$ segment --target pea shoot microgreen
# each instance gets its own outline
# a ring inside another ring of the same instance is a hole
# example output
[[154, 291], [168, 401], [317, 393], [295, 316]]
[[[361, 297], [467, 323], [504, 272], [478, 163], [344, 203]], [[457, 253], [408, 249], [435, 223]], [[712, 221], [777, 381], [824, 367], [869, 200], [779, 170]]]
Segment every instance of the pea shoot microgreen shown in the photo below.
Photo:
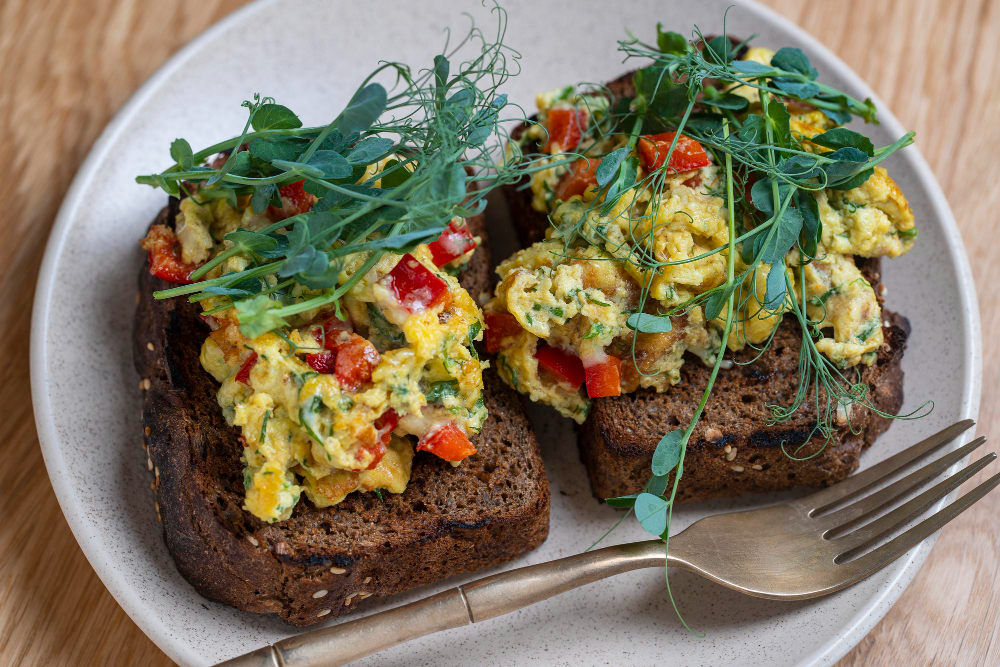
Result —
[[[495, 4], [496, 31], [490, 36], [473, 24], [456, 45], [447, 45], [425, 69], [415, 70], [400, 62], [384, 62], [363, 80], [349, 102], [327, 125], [304, 127], [297, 113], [260, 94], [243, 104], [249, 115], [239, 135], [195, 152], [184, 139], [175, 140], [169, 150], [174, 163], [161, 173], [139, 176], [136, 182], [160, 188], [176, 198], [186, 193], [201, 202], [224, 198], [237, 208], [249, 206], [257, 213], [282, 204], [279, 187], [304, 180], [303, 190], [319, 198], [313, 209], [258, 230], [239, 229], [224, 236], [227, 247], [190, 276], [198, 282], [156, 292], [156, 299], [187, 295], [195, 301], [212, 296], [224, 297], [216, 312], [235, 306], [243, 333], [251, 338], [287, 325], [290, 316], [324, 306], [335, 305], [386, 252], [402, 253], [437, 238], [452, 217], [471, 217], [483, 211], [489, 190], [515, 181], [535, 166], [530, 158], [514, 164], [503, 159], [504, 114], [514, 108], [514, 122], [524, 118], [499, 90], [517, 70], [518, 53], [505, 44], [506, 12]], [[243, 271], [205, 277], [236, 255], [249, 258], [252, 264]], [[344, 279], [340, 273], [348, 256], [367, 254], [360, 268]], [[222, 166], [205, 165], [209, 157], [229, 151]], [[479, 186], [471, 189], [471, 170]]]

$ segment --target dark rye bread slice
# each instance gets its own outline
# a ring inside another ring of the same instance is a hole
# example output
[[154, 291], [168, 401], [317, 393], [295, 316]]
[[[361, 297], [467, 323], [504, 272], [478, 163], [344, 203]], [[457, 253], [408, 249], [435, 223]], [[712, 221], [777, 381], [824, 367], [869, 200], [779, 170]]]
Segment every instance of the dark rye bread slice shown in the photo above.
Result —
[[[132, 353], [141, 378], [149, 380], [143, 407], [144, 440], [155, 469], [154, 490], [168, 548], [181, 574], [204, 596], [251, 612], [275, 614], [294, 625], [305, 625], [354, 611], [368, 598], [389, 595], [455, 575], [503, 563], [541, 544], [548, 534], [549, 491], [536, 440], [523, 409], [522, 399], [491, 374], [486, 374], [485, 402], [490, 415], [481, 433], [472, 439], [479, 451], [456, 468], [426, 452], [415, 455], [410, 485], [402, 495], [355, 493], [335, 507], [318, 509], [303, 497], [288, 521], [268, 525], [243, 510], [241, 447], [234, 429], [226, 425], [215, 397], [218, 385], [199, 365], [199, 348], [208, 331], [195, 306], [183, 298], [155, 302], [151, 292], [168, 286], [142, 267]], [[491, 266], [487, 252], [478, 251], [460, 279], [474, 294], [490, 290]], [[157, 216], [157, 223], [170, 225], [177, 208], [175, 200]], [[486, 236], [482, 218], [470, 220], [475, 235]]]
[[[782, 322], [769, 350], [753, 363], [721, 370], [703, 415], [689, 442], [679, 494], [681, 500], [702, 500], [751, 492], [779, 491], [798, 486], [820, 487], [840, 481], [858, 467], [861, 452], [889, 427], [891, 420], [856, 406], [852, 411], [850, 425], [839, 428], [822, 452], [809, 460], [795, 462], [782, 451], [782, 442], [790, 452], [805, 441], [815, 425], [815, 405], [809, 399], [790, 420], [770, 426], [769, 404], [789, 405], [798, 387], [797, 363], [801, 342], [799, 326], [789, 316]], [[680, 383], [664, 394], [645, 389], [618, 397], [595, 399], [587, 420], [579, 429], [579, 448], [596, 497], [605, 498], [640, 492], [651, 476], [650, 463], [656, 446], [663, 433], [688, 424], [707, 384], [710, 369], [688, 354]], [[871, 403], [885, 413], [896, 414], [903, 401], [903, 375], [900, 364], [910, 326], [905, 318], [883, 310], [884, 346], [879, 350], [876, 363], [862, 369], [861, 379], [868, 384]], [[528, 245], [544, 238], [548, 223], [546, 215], [531, 208], [531, 192], [521, 184], [504, 187], [504, 193], [521, 245]], [[857, 265], [879, 295], [881, 282], [879, 259], [857, 259]], [[615, 96], [634, 96], [631, 71], [606, 85]], [[816, 451], [824, 440], [815, 435], [798, 456]], [[756, 353], [749, 350], [734, 357], [741, 361], [751, 360]], [[518, 139], [528, 125], [519, 126], [510, 135]]]
[[[861, 454], [893, 421], [857, 405], [850, 413], [850, 429], [843, 423], [819, 455], [804, 461], [793, 460], [782, 449], [782, 443], [790, 453], [808, 438], [815, 424], [815, 403], [810, 398], [790, 420], [772, 426], [768, 404], [789, 405], [798, 385], [798, 357], [802, 338], [797, 324], [787, 317], [775, 335], [770, 349], [757, 362], [720, 371], [703, 414], [690, 439], [678, 494], [681, 501], [785, 490], [796, 486], [823, 487], [841, 480], [857, 469]], [[688, 425], [709, 379], [710, 370], [696, 358], [688, 358], [682, 368], [681, 381], [664, 394], [644, 390], [614, 398], [595, 399], [589, 417], [579, 432], [579, 448], [595, 494], [602, 499], [641, 492], [651, 475], [650, 467], [655, 446], [665, 432]], [[861, 379], [869, 386], [869, 401], [884, 413], [897, 414], [903, 399], [903, 373], [900, 365], [910, 325], [905, 318], [883, 310], [885, 341], [873, 365], [862, 368]], [[823, 446], [824, 438], [816, 435], [796, 456], [807, 456]], [[753, 357], [750, 350], [734, 356], [743, 362]]]

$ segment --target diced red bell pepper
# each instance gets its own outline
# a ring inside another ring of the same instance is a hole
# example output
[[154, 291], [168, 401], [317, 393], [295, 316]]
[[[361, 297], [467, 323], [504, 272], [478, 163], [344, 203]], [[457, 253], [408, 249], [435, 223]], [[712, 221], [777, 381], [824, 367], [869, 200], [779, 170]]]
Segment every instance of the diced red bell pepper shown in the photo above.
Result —
[[615, 396], [621, 395], [620, 380], [621, 359], [609, 355], [605, 361], [590, 365], [585, 368], [587, 395], [592, 398]]
[[540, 344], [534, 355], [540, 365], [560, 379], [568, 382], [575, 390], [582, 385], [585, 379], [584, 367], [580, 359], [574, 355], [558, 348]]
[[549, 153], [556, 152], [556, 147], [562, 151], [568, 151], [576, 148], [588, 124], [588, 117], [584, 110], [559, 108], [548, 110], [548, 140], [544, 150]]
[[[678, 173], [700, 168], [710, 165], [711, 160], [699, 142], [681, 133], [670, 159], [669, 167]], [[672, 131], [658, 134], [641, 137], [638, 143], [639, 152], [643, 163], [647, 170], [651, 171], [660, 168], [664, 164], [668, 151], [676, 133]]]
[[241, 366], [235, 377], [236, 381], [249, 385], [250, 373], [257, 361], [258, 357], [256, 352], [252, 351], [250, 355]]
[[445, 297], [448, 289], [446, 282], [417, 260], [411, 254], [406, 253], [384, 279], [395, 297], [406, 310], [412, 313], [421, 312], [438, 303]]
[[386, 445], [390, 442], [392, 431], [398, 426], [399, 416], [392, 408], [390, 408], [375, 420], [374, 425], [378, 432], [379, 438], [382, 443]]
[[336, 350], [340, 331], [352, 332], [353, 328], [350, 320], [340, 320], [334, 315], [322, 322], [321, 327], [317, 327], [312, 330], [312, 334], [316, 341], [322, 345], [328, 350]]
[[581, 158], [573, 163], [570, 167], [570, 171], [563, 176], [557, 184], [556, 193], [557, 199], [564, 201], [575, 195], [583, 195], [588, 188], [597, 184], [596, 171], [601, 161], [594, 158], [589, 159]]
[[[371, 380], [372, 372], [380, 360], [380, 355], [371, 343], [357, 334], [338, 335], [332, 331], [325, 338], [325, 351], [306, 355], [306, 363], [316, 371], [323, 374], [335, 374], [342, 388], [352, 391], [357, 390], [362, 384]], [[323, 333], [318, 329], [313, 333], [319, 342], [323, 337]], [[340, 322], [333, 317], [334, 322]]]
[[325, 351], [318, 353], [306, 355], [306, 363], [320, 374], [331, 374], [335, 372], [336, 352], [332, 351]]
[[199, 265], [182, 262], [180, 244], [175, 233], [172, 229], [164, 225], [153, 225], [141, 243], [141, 247], [148, 252], [148, 258], [151, 274], [159, 278], [173, 283], [188, 284], [192, 282], [189, 276]]
[[484, 341], [487, 352], [493, 355], [501, 349], [503, 339], [516, 335], [522, 331], [521, 326], [514, 316], [508, 313], [486, 313], [485, 318], [486, 328], [484, 336]]
[[338, 345], [336, 349], [335, 366], [335, 373], [342, 387], [351, 391], [355, 390], [362, 384], [371, 380], [373, 369], [379, 364], [380, 356], [374, 345], [357, 334], [350, 334], [349, 340]]
[[376, 419], [373, 423], [376, 434], [374, 439], [362, 442], [362, 448], [372, 453], [374, 457], [367, 470], [373, 470], [377, 466], [384, 456], [387, 450], [387, 446], [390, 441], [392, 432], [398, 424], [398, 416], [393, 409], [390, 408]]
[[416, 450], [421, 451], [427, 451], [449, 462], [455, 462], [463, 460], [477, 451], [463, 431], [453, 423], [450, 422], [432, 431], [419, 441]]
[[363, 446], [365, 450], [371, 452], [374, 457], [372, 461], [367, 468], [367, 470], [372, 470], [376, 468], [384, 456], [387, 450], [385, 443], [383, 443], [381, 439], [377, 439], [373, 442]]
[[304, 179], [278, 188], [282, 201], [282, 205], [280, 209], [270, 205], [269, 210], [271, 217], [277, 220], [281, 220], [307, 212], [315, 205], [317, 198], [303, 189]]
[[432, 255], [432, 261], [438, 267], [443, 266], [465, 254], [476, 246], [475, 240], [465, 223], [452, 220], [439, 238], [428, 245]]
[[386, 444], [388, 440], [383, 441], [377, 426], [364, 425], [356, 434], [360, 445], [361, 450], [368, 452], [372, 455], [372, 459], [366, 470], [372, 470], [377, 467], [387, 451]]

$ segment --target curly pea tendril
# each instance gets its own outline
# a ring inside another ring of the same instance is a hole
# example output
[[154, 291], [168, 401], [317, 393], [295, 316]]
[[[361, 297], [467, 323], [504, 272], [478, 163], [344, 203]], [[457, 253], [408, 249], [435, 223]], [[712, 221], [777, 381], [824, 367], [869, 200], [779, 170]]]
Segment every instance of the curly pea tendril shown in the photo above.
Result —
[[[319, 198], [313, 209], [255, 231], [239, 229], [224, 236], [227, 248], [191, 274], [194, 283], [155, 292], [156, 299], [188, 295], [192, 302], [220, 296], [224, 303], [212, 311], [236, 307], [244, 334], [250, 337], [287, 326], [289, 316], [323, 306], [340, 306], [339, 301], [386, 251], [402, 253], [438, 237], [452, 217], [472, 217], [484, 209], [488, 192], [541, 168], [540, 157], [527, 156], [516, 162], [505, 160], [506, 123], [525, 121], [524, 113], [498, 91], [519, 69], [519, 53], [503, 43], [507, 22], [506, 11], [494, 4], [495, 32], [489, 36], [473, 23], [456, 45], [447, 44], [428, 68], [415, 71], [399, 61], [382, 63], [361, 82], [348, 105], [326, 125], [306, 128], [292, 110], [258, 94], [244, 104], [249, 116], [240, 135], [193, 153], [186, 140], [178, 139], [171, 146], [172, 166], [157, 174], [138, 176], [136, 182], [157, 187], [176, 197], [184, 192], [200, 203], [223, 198], [235, 206], [247, 200], [256, 213], [281, 204], [279, 187], [304, 180], [303, 190]], [[205, 278], [206, 274], [236, 254], [250, 258], [246, 270]], [[359, 253], [369, 253], [362, 266], [341, 284], [338, 279], [346, 258]], [[204, 166], [206, 158], [230, 151], [222, 166]], [[468, 187], [474, 178], [479, 188]]]

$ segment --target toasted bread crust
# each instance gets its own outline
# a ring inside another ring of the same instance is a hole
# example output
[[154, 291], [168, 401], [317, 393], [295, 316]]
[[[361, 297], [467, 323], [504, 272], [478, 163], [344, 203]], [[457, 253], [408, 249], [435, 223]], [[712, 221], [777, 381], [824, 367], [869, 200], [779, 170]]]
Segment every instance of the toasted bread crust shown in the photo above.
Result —
[[[756, 362], [721, 371], [702, 417], [689, 442], [678, 497], [683, 501], [782, 490], [797, 486], [822, 487], [843, 479], [858, 467], [861, 452], [889, 427], [892, 420], [856, 406], [849, 422], [838, 429], [820, 453], [805, 461], [792, 460], [781, 448], [794, 452], [813, 431], [816, 405], [809, 399], [791, 419], [772, 426], [768, 404], [790, 405], [797, 389], [797, 361], [802, 338], [798, 326], [787, 316], [768, 350]], [[663, 433], [688, 424], [707, 384], [710, 369], [689, 355], [680, 383], [664, 393], [642, 390], [618, 397], [595, 399], [589, 417], [579, 431], [579, 448], [595, 495], [602, 498], [639, 493], [650, 478], [652, 454]], [[885, 341], [873, 366], [861, 368], [861, 379], [868, 384], [871, 403], [883, 413], [896, 414], [903, 401], [903, 373], [900, 365], [910, 327], [906, 318], [883, 311]], [[548, 223], [546, 215], [531, 208], [531, 194], [523, 182], [503, 189], [520, 243], [526, 246], [543, 239]], [[858, 259], [857, 264], [877, 292], [881, 289], [879, 259]], [[631, 71], [606, 85], [615, 97], [635, 95]], [[817, 435], [799, 451], [799, 457], [817, 452], [825, 439]], [[735, 356], [736, 361], [748, 362], [757, 352], [747, 351]], [[510, 133], [517, 140], [528, 126], [523, 124]]]
[[[788, 405], [797, 388], [797, 364], [801, 339], [796, 325], [787, 318], [774, 338], [771, 349], [754, 363], [721, 371], [687, 449], [678, 497], [683, 501], [783, 490], [798, 486], [823, 487], [841, 480], [857, 468], [862, 451], [890, 426], [891, 420], [859, 406], [851, 410], [850, 425], [843, 424], [823, 448], [824, 438], [817, 434], [796, 456], [803, 457], [820, 452], [807, 460], [797, 461], [789, 457], [810, 434], [815, 423], [815, 403], [809, 399], [791, 419], [771, 426], [768, 404]], [[688, 425], [706, 384], [711, 370], [693, 358], [682, 367], [682, 381], [664, 394], [644, 390], [614, 398], [595, 400], [589, 418], [580, 431], [579, 446], [595, 495], [602, 498], [639, 493], [650, 478], [652, 456], [660, 437], [669, 430]], [[884, 413], [895, 414], [902, 405], [903, 374], [900, 365], [909, 326], [899, 315], [882, 313], [889, 326], [882, 327], [885, 341], [875, 364], [861, 370], [861, 379], [869, 385], [871, 403]], [[734, 359], [747, 362], [750, 352], [738, 354]]]
[[[303, 498], [288, 521], [268, 525], [241, 509], [243, 498], [241, 447], [236, 431], [225, 423], [215, 397], [218, 385], [201, 367], [197, 356], [208, 329], [199, 316], [197, 306], [182, 299], [155, 301], [151, 292], [169, 285], [149, 275], [145, 265], [140, 274], [133, 349], [139, 377], [150, 380], [143, 407], [144, 440], [154, 467], [154, 490], [167, 546], [180, 572], [202, 595], [244, 610], [275, 615], [300, 626], [356, 610], [367, 598], [389, 595], [454, 575], [502, 563], [540, 545], [548, 533], [549, 491], [536, 441], [523, 409], [522, 400], [492, 375], [487, 375], [484, 399], [490, 415], [481, 433], [472, 439], [479, 452], [456, 468], [424, 452], [415, 457], [410, 485], [403, 494], [352, 494], [337, 506], [320, 510]], [[491, 281], [488, 255], [479, 252], [459, 279], [472, 290], [487, 291]], [[154, 222], [171, 225], [178, 204], [173, 199]], [[485, 236], [482, 218], [469, 220], [475, 234]]]

